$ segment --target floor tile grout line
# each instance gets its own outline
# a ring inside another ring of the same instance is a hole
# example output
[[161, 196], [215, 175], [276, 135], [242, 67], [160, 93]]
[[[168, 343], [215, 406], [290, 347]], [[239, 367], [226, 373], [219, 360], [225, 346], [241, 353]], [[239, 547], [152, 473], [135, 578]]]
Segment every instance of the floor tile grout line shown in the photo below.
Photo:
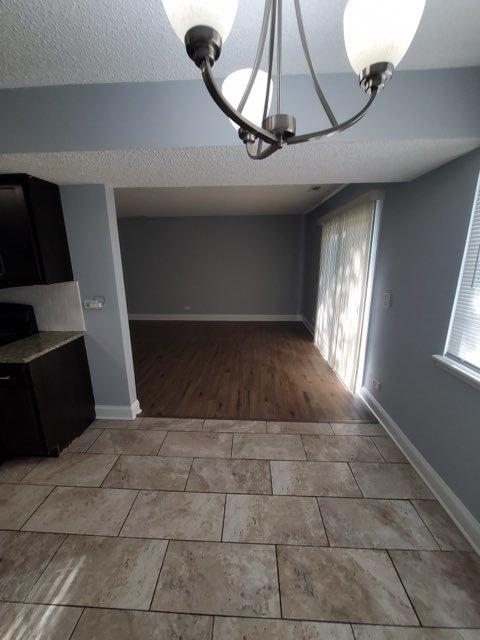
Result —
[[[24, 486], [32, 485], [37, 486], [63, 486], [57, 482], [53, 485], [43, 482], [35, 482], [30, 479], [28, 482], [23, 482], [32, 472], [36, 470], [37, 466], [41, 466], [43, 461], [47, 461], [52, 460], [56, 463], [56, 460], [61, 460], [61, 458], [55, 458], [45, 457], [41, 461], [20, 480], [13, 484], [18, 484]], [[101, 482], [97, 485], [85, 485], [83, 486], [100, 487], [105, 479], [109, 474], [113, 467], [116, 463], [119, 456], [114, 454], [96, 454], [99, 455], [110, 455], [111, 457], [115, 456], [115, 460], [108, 469], [107, 473]], [[85, 452], [65, 452], [61, 454], [67, 457], [72, 456], [77, 456], [94, 455], [92, 454], [88, 454]]]
[[385, 463], [389, 463], [388, 462], [386, 458], [381, 451], [377, 445], [373, 438], [375, 436], [369, 436], [369, 438], [373, 444], [373, 445], [378, 452]]
[[271, 494], [272, 496], [276, 494], [274, 494], [273, 485], [273, 478], [271, 461], [269, 459], [268, 463], [269, 467], [270, 483]]
[[415, 511], [426, 528], [429, 532], [433, 539], [436, 544], [441, 551], [445, 551], [441, 546], [436, 536], [430, 528], [420, 512], [416, 507], [415, 502], [416, 498], [411, 498], [413, 499], [409, 499], [409, 501]]
[[115, 461], [102, 481], [98, 488], [117, 488], [115, 487], [110, 487], [104, 486], [104, 484], [107, 480], [114, 468], [116, 467], [120, 460], [122, 456], [122, 454], [116, 454], [116, 459]]
[[27, 523], [30, 519], [46, 501], [58, 486], [54, 485], [30, 485], [24, 484], [26, 485], [18, 485], [23, 487], [34, 486], [43, 486], [48, 487], [51, 489], [45, 497], [41, 501], [38, 505], [29, 515], [17, 530], [21, 532], [23, 528]]
[[[296, 497], [300, 498], [309, 497], [325, 499], [327, 498], [336, 499], [361, 499], [374, 501], [383, 500], [398, 502], [404, 502], [413, 500], [424, 501], [431, 501], [438, 502], [434, 499], [427, 498], [378, 496], [368, 497], [351, 494], [287, 493], [267, 493], [251, 492], [228, 490], [223, 489], [215, 490], [210, 489], [202, 490], [161, 489], [148, 487], [116, 487], [76, 485], [59, 484], [55, 485], [39, 485], [19, 485], [23, 487], [34, 487], [41, 486], [54, 489], [59, 488], [84, 489], [92, 489], [122, 491], [145, 491], [163, 493], [222, 494], [227, 493], [237, 495], [253, 496], [255, 495], [262, 496], [271, 495], [281, 497]], [[11, 486], [17, 486], [12, 483], [2, 483]], [[9, 531], [20, 530], [22, 529], [4, 529]], [[50, 496], [53, 491], [43, 500], [43, 502]], [[40, 504], [31, 515], [42, 505]], [[222, 457], [221, 460], [227, 460]], [[25, 521], [22, 526], [26, 525]], [[280, 462], [275, 460], [273, 462]]]
[[[84, 616], [85, 608], [82, 608], [80, 615], [77, 620], [70, 635], [69, 636], [66, 640], [72, 640], [72, 639], [74, 636], [77, 628], [83, 616]], [[57, 606], [64, 606], [62, 605], [54, 605]]]
[[[300, 462], [345, 463], [351, 462], [357, 464], [363, 464], [367, 465], [378, 464], [385, 465], [385, 464], [401, 466], [411, 466], [410, 462], [370, 462], [351, 460], [314, 460], [302, 458], [286, 458], [284, 457], [278, 458], [235, 456], [221, 456], [177, 455], [170, 455], [160, 452], [163, 446], [163, 442], [157, 455], [151, 452], [147, 453], [139, 453], [125, 450], [119, 451], [106, 451], [96, 452], [92, 451], [84, 452], [67, 452], [71, 453], [95, 455], [125, 455], [141, 457], [154, 457], [177, 458], [189, 458], [193, 457], [207, 459], [222, 459], [245, 460], [268, 460], [277, 461]], [[266, 434], [229, 434], [227, 433], [223, 435], [268, 435]], [[4, 482], [4, 484], [20, 484], [17, 482]], [[366, 436], [353, 436], [358, 437], [366, 438]], [[222, 435], [220, 434], [209, 434], [212, 435]], [[282, 435], [280, 434], [269, 434], [272, 435]], [[184, 432], [188, 434], [193, 432]]]
[[137, 493], [134, 499], [131, 504], [127, 514], [124, 519], [122, 524], [121, 524], [115, 537], [123, 537], [125, 536], [121, 536], [121, 533], [131, 512], [132, 512], [133, 508], [139, 497], [140, 493], [143, 490], [137, 490]]
[[393, 559], [388, 549], [385, 549], [386, 553], [395, 572], [399, 580], [406, 595], [414, 613], [418, 621], [420, 627], [423, 627], [422, 623], [415, 607], [408, 591], [401, 577]]
[[305, 460], [308, 461], [309, 461], [309, 459], [307, 453], [307, 452], [303, 438], [303, 435], [306, 435], [304, 434], [300, 434], [300, 440], [302, 444], [302, 446], [305, 456]]
[[327, 528], [325, 524], [324, 518], [321, 507], [319, 502], [320, 498], [315, 498], [315, 502], [316, 502], [324, 530], [327, 542], [327, 546], [330, 547], [332, 546], [329, 539]]
[[[361, 433], [337, 433], [333, 430], [329, 433], [308, 432], [304, 431], [294, 432], [248, 431], [240, 430], [236, 431], [231, 429], [211, 431], [205, 430], [203, 427], [198, 429], [174, 429], [170, 428], [128, 429], [122, 428], [105, 427], [101, 428], [95, 428], [103, 432], [141, 433], [155, 433], [159, 432], [168, 433], [189, 433], [193, 434], [198, 433], [210, 434], [214, 435], [216, 434], [243, 435], [247, 436], [256, 435], [281, 436], [290, 436], [295, 435], [347, 437], [357, 437], [366, 438], [379, 437], [389, 439], [388, 435]], [[95, 440], [99, 438], [102, 433], [99, 433]], [[87, 451], [82, 452], [70, 452], [73, 453], [86, 453]], [[330, 424], [322, 422], [317, 424]], [[90, 447], [95, 443], [93, 442], [88, 446]], [[85, 430], [79, 437], [84, 434]]]
[[211, 640], [214, 640], [215, 632], [215, 627], [216, 615], [213, 616], [212, 627]]
[[191, 616], [196, 616], [204, 618], [221, 618], [225, 619], [236, 618], [241, 618], [241, 620], [251, 620], [263, 622], [270, 620], [273, 621], [301, 622], [335, 624], [352, 627], [353, 625], [363, 627], [376, 627], [381, 629], [386, 626], [401, 630], [443, 630], [450, 631], [459, 630], [476, 631], [480, 629], [478, 626], [473, 627], [457, 626], [452, 627], [422, 626], [409, 624], [405, 625], [390, 623], [388, 624], [380, 623], [349, 621], [334, 619], [303, 618], [283, 617], [243, 616], [218, 613], [203, 613], [188, 611], [174, 611], [159, 609], [157, 610], [133, 608], [123, 608], [111, 606], [96, 606], [80, 604], [55, 604], [40, 602], [26, 602], [19, 600], [4, 599], [0, 603], [9, 604], [30, 605], [36, 607], [41, 606], [88, 610], [99, 611], [132, 612], [143, 614], [153, 614], [157, 613], [169, 615], [173, 614]]
[[163, 446], [164, 443], [167, 436], [167, 432], [165, 432], [165, 434], [155, 455], [155, 457], [159, 457], [159, 455], [160, 451]]
[[223, 511], [222, 526], [220, 540], [220, 542], [224, 542], [224, 530], [226, 513], [227, 499], [227, 494], [225, 492], [224, 497]]
[[164, 555], [162, 559], [161, 565], [159, 571], [155, 584], [149, 606], [147, 610], [148, 611], [152, 611], [151, 606], [152, 608], [153, 601], [155, 597], [155, 594], [157, 590], [160, 577], [170, 545], [170, 539], [169, 539], [166, 546]]
[[188, 480], [189, 482], [191, 472], [194, 464], [195, 458], [196, 457], [192, 457], [189, 469], [185, 483], [184, 487], [183, 492], [187, 492]]
[[274, 545], [275, 549], [275, 559], [277, 574], [278, 596], [279, 600], [280, 614], [280, 618], [284, 620], [283, 611], [282, 598], [280, 582], [279, 564], [278, 559], [278, 545], [276, 544]]
[[[381, 627], [385, 626], [394, 627], [398, 629], [419, 629], [418, 625], [409, 625], [374, 623], [365, 622], [330, 620], [322, 620], [310, 618], [304, 618], [300, 620], [298, 618], [260, 617], [251, 615], [247, 616], [242, 616], [218, 613], [202, 613], [189, 611], [174, 612], [167, 610], [160, 609], [156, 610], [133, 608], [124, 608], [112, 606], [100, 606], [70, 603], [60, 604], [56, 604], [41, 602], [28, 602], [6, 598], [0, 601], [3, 604], [12, 604], [66, 608], [77, 609], [83, 609], [99, 611], [109, 611], [145, 613], [147, 614], [151, 613], [174, 614], [178, 613], [191, 616], [224, 618], [239, 617], [243, 620], [255, 620], [262, 621], [271, 620], [280, 621], [285, 620], [295, 622], [303, 621], [308, 622], [324, 622], [336, 624]], [[480, 627], [466, 627], [462, 626], [448, 627], [435, 627], [428, 626], [420, 629], [427, 629], [466, 630], [475, 630], [480, 629]]]
[[39, 582], [47, 570], [49, 566], [59, 551], [63, 546], [66, 542], [70, 534], [57, 534], [59, 535], [63, 535], [64, 537], [53, 554], [52, 555], [46, 564], [44, 568], [40, 573], [38, 577], [35, 581], [32, 586], [23, 600], [24, 603], [28, 603], [28, 599], [30, 595], [34, 590], [36, 586]]
[[371, 547], [337, 546], [333, 547], [322, 544], [312, 544], [311, 542], [303, 544], [298, 543], [241, 541], [229, 540], [207, 539], [197, 539], [155, 537], [135, 536], [131, 535], [125, 536], [110, 534], [80, 533], [52, 531], [21, 531], [0, 529], [0, 532], [23, 534], [35, 533], [39, 534], [58, 535], [62, 535], [66, 537], [80, 537], [103, 538], [123, 540], [164, 541], [196, 543], [201, 543], [205, 542], [209, 543], [224, 544], [265, 546], [277, 545], [287, 547], [309, 548], [320, 549], [341, 549], [353, 551], [363, 550], [372, 551], [414, 551], [438, 554], [462, 554], [472, 556], [476, 556], [475, 551], [460, 551], [455, 549], [449, 550], [421, 548], [410, 549], [395, 547]]
[[[42, 460], [42, 458], [41, 458], [35, 463], [34, 463], [33, 467], [26, 472], [17, 482], [11, 484], [21, 484], [26, 477], [33, 471], [34, 471], [37, 466], [39, 465]], [[5, 484], [9, 484], [11, 483], [7, 483]]]
[[[90, 444], [85, 451], [81, 452], [76, 452], [79, 453], [86, 453], [90, 451], [90, 450], [100, 437], [104, 433], [106, 429], [102, 428], [100, 428], [100, 433], [98, 433], [96, 437]], [[82, 435], [84, 434], [86, 430], [76, 438], [77, 439]], [[75, 440], [70, 443], [71, 444], [76, 441]]]
[[[354, 472], [352, 468], [350, 463], [347, 462], [351, 475], [352, 475], [359, 490], [361, 495], [360, 497], [362, 498], [366, 498], [367, 497], [362, 490]], [[360, 464], [370, 464], [368, 463], [357, 463]]]
[[[336, 424], [343, 424], [374, 425], [378, 426], [380, 423], [374, 419], [360, 419], [342, 420], [325, 418], [323, 419], [306, 419], [308, 420], [285, 418], [266, 418], [261, 416], [241, 418], [243, 417], [198, 417], [158, 416], [142, 416], [141, 420], [148, 419], [153, 419], [158, 420], [162, 419], [179, 420], [198, 420], [224, 422], [259, 422], [274, 423], [325, 424], [331, 425]], [[133, 429], [128, 429], [117, 427], [93, 426], [93, 422], [89, 427], [98, 428], [109, 428], [121, 430], [137, 430], [137, 428]], [[100, 423], [104, 421], [113, 422], [116, 420], [96, 419]], [[169, 430], [166, 426], [163, 430]], [[175, 428], [170, 430], [176, 430]]]

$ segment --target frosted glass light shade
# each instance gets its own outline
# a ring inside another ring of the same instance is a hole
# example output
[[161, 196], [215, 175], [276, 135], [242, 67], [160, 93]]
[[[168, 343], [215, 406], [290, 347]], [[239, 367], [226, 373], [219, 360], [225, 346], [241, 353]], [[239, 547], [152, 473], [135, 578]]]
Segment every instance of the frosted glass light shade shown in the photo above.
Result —
[[[242, 111], [242, 115], [251, 122], [259, 126], [262, 125], [263, 112], [266, 92], [268, 75], [265, 71], [259, 70], [253, 85], [249, 96]], [[225, 79], [222, 85], [222, 92], [224, 96], [231, 105], [237, 109], [249, 80], [252, 70], [251, 68], [244, 68], [231, 73]], [[273, 90], [273, 83], [270, 79], [270, 87], [268, 108], [270, 108]], [[230, 121], [233, 127], [238, 130], [239, 126], [231, 120]]]
[[409, 47], [415, 35], [421, 19], [425, 4], [425, 0], [349, 0], [344, 13], [344, 36], [347, 53], [352, 67], [357, 74], [370, 65], [380, 62], [389, 62], [395, 67], [399, 64]]
[[163, 0], [164, 9], [174, 30], [182, 42], [188, 30], [195, 26], [209, 26], [216, 30], [220, 35], [224, 43], [231, 30], [236, 15], [238, 4], [238, 0]]

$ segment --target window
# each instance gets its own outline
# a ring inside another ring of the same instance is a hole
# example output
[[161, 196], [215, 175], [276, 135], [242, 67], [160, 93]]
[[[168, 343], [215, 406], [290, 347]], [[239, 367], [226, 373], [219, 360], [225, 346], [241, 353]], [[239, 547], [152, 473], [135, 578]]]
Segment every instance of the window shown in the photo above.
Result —
[[479, 178], [461, 271], [455, 300], [444, 355], [435, 357], [440, 363], [476, 386], [480, 387], [480, 178]]

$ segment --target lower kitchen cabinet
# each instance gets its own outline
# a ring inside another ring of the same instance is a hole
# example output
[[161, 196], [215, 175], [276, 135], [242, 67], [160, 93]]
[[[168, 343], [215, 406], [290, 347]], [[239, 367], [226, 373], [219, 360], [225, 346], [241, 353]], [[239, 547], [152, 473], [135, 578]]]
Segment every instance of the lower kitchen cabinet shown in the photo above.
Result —
[[84, 340], [81, 336], [24, 364], [0, 364], [0, 457], [28, 455], [55, 455], [88, 427], [95, 418], [94, 400]]

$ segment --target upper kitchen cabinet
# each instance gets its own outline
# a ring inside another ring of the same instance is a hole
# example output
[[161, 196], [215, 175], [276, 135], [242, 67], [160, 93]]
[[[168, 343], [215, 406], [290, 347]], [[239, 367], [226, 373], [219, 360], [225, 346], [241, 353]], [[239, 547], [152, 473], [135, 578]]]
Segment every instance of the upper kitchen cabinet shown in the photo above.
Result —
[[40, 284], [50, 284], [74, 280], [73, 276], [59, 190], [57, 185], [23, 174], [0, 175], [0, 288]]

